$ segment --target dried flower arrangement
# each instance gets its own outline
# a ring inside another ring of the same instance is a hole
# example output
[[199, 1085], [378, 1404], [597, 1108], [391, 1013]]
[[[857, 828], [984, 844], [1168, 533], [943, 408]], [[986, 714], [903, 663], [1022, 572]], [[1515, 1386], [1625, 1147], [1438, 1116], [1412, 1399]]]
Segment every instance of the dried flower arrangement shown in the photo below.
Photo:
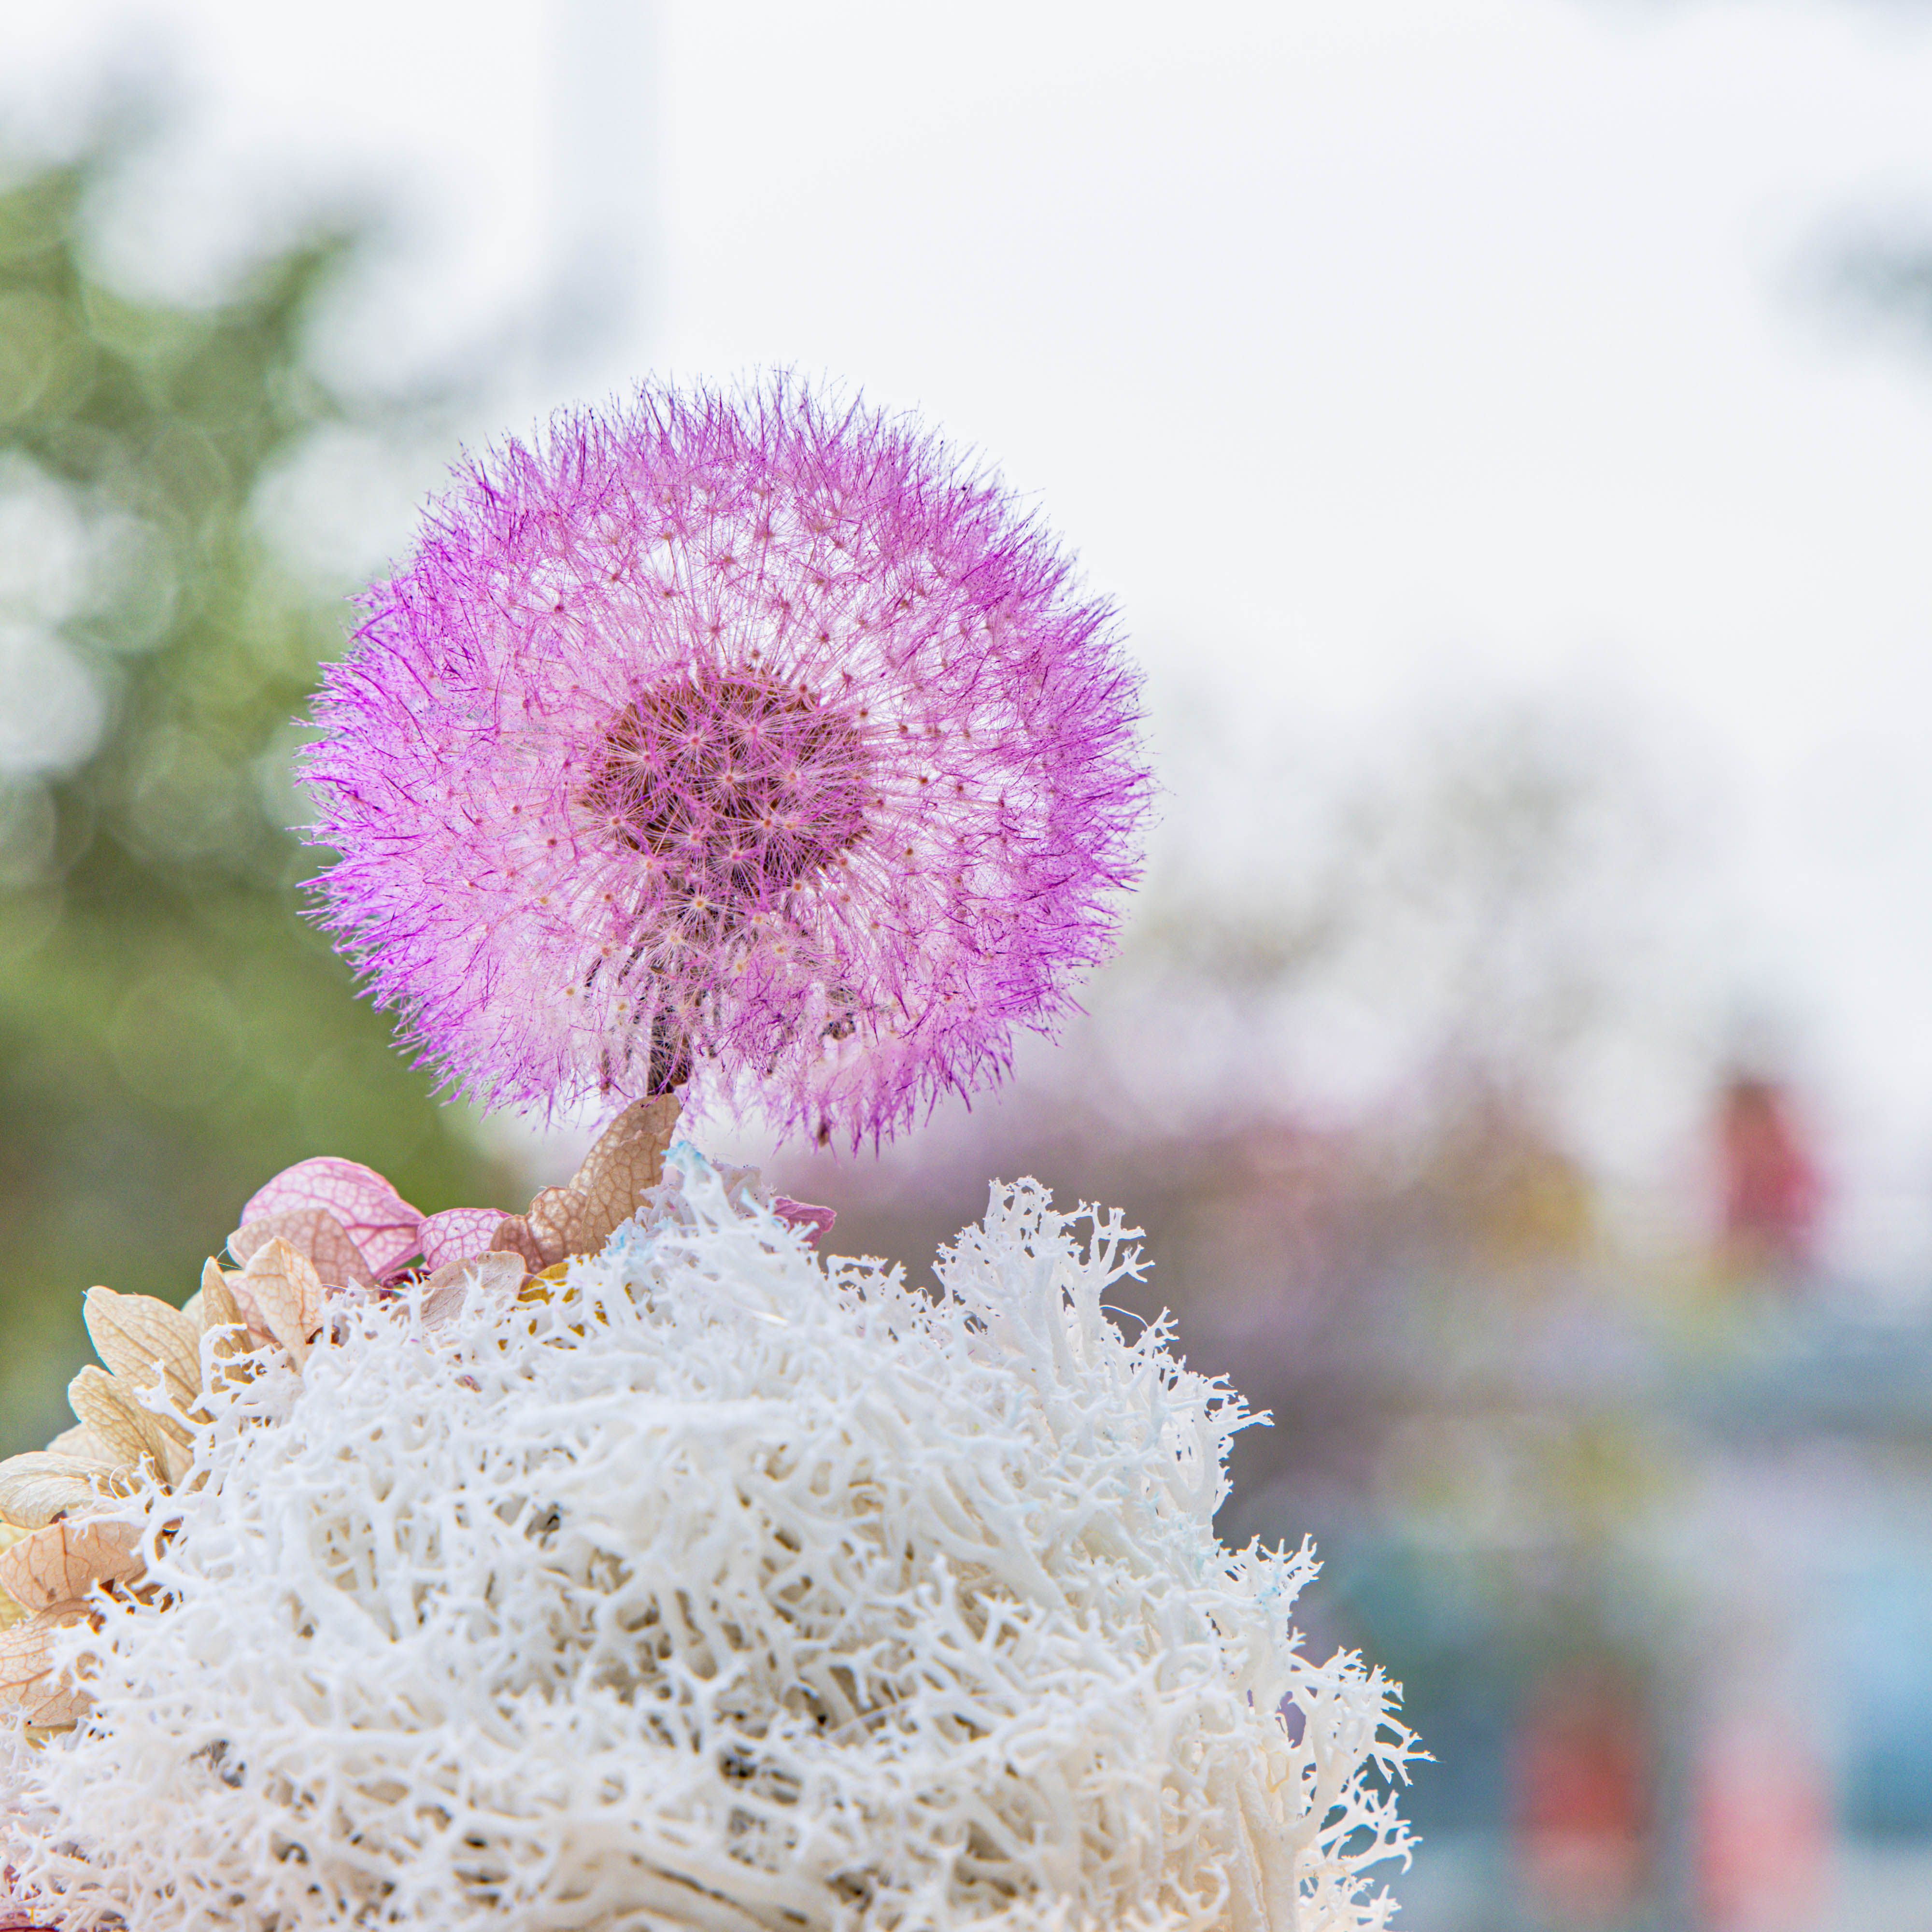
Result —
[[0, 1779], [15, 1924], [64, 1928], [1373, 1928], [1394, 1908], [1370, 1868], [1408, 1850], [1387, 1788], [1414, 1754], [1388, 1682], [1351, 1654], [1312, 1663], [1288, 1620], [1311, 1556], [1221, 1546], [1212, 1528], [1240, 1399], [1175, 1360], [1165, 1324], [1125, 1340], [1102, 1299], [1140, 1260], [1117, 1215], [1060, 1215], [1033, 1182], [999, 1187], [922, 1292], [880, 1264], [820, 1256], [831, 1212], [771, 1196], [754, 1170], [716, 1167], [678, 1136], [682, 1109], [758, 1104], [781, 1130], [882, 1138], [943, 1093], [999, 1076], [1016, 1024], [1048, 1029], [1108, 943], [1149, 788], [1135, 747], [1136, 684], [1044, 533], [928, 436], [778, 382], [740, 397], [647, 391], [625, 412], [564, 418], [536, 449], [511, 445], [468, 470], [326, 684], [307, 775], [321, 800], [328, 919], [425, 1062], [484, 1100], [551, 1108], [602, 1095], [616, 1112], [575, 1175], [518, 1214], [458, 1207], [425, 1216], [354, 1162], [309, 1160], [258, 1192], [184, 1306], [94, 1288], [86, 1313], [101, 1361], [72, 1383], [76, 1428], [0, 1467]]

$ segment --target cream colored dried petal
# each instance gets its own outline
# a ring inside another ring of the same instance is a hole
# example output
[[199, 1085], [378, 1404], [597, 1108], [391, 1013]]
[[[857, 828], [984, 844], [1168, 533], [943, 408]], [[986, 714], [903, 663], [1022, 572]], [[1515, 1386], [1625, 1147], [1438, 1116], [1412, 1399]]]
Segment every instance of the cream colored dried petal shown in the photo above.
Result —
[[116, 1466], [138, 1465], [144, 1457], [154, 1453], [152, 1436], [159, 1431], [154, 1419], [145, 1414], [128, 1392], [105, 1370], [92, 1364], [82, 1370], [69, 1384], [70, 1406], [92, 1436], [100, 1442]]
[[571, 1256], [600, 1250], [613, 1231], [634, 1214], [647, 1190], [658, 1184], [680, 1115], [679, 1102], [667, 1094], [637, 1102], [621, 1113], [593, 1145], [571, 1181], [565, 1187], [546, 1189], [532, 1201], [527, 1219], [548, 1265]]
[[531, 1271], [538, 1270], [562, 1256], [546, 1255], [544, 1245], [525, 1215], [504, 1216], [490, 1235], [488, 1252], [514, 1252], [520, 1256]]
[[250, 1256], [236, 1289], [238, 1305], [244, 1294], [254, 1306], [268, 1334], [287, 1349], [298, 1369], [306, 1361], [310, 1340], [322, 1327], [325, 1290], [320, 1276], [306, 1256], [278, 1237], [272, 1238]]
[[375, 1279], [361, 1252], [341, 1222], [322, 1208], [283, 1209], [246, 1223], [228, 1238], [228, 1250], [244, 1267], [271, 1239], [281, 1238], [310, 1262], [323, 1282], [332, 1285], [375, 1286]]
[[141, 1575], [145, 1568], [138, 1551], [142, 1532], [134, 1523], [116, 1520], [58, 1521], [27, 1535], [0, 1555], [0, 1588], [30, 1611], [37, 1612], [84, 1600], [94, 1584], [130, 1580]]
[[0, 1520], [25, 1529], [38, 1529], [63, 1514], [94, 1506], [115, 1484], [118, 1472], [94, 1462], [43, 1450], [26, 1452], [0, 1462]]
[[[244, 1311], [230, 1283], [241, 1277], [225, 1276], [218, 1263], [211, 1258], [205, 1265], [202, 1286], [194, 1298], [203, 1334], [213, 1331], [212, 1353], [217, 1362], [235, 1364], [238, 1358], [244, 1359], [259, 1343], [268, 1340], [265, 1330], [251, 1334], [248, 1316], [251, 1311], [259, 1317], [259, 1310]], [[245, 1367], [230, 1366], [218, 1372], [229, 1382], [249, 1372]]]
[[82, 1462], [94, 1463], [107, 1470], [116, 1466], [115, 1460], [107, 1448], [84, 1424], [77, 1424], [53, 1438], [46, 1446], [49, 1452]]
[[59, 1628], [86, 1617], [85, 1605], [69, 1604], [40, 1612], [0, 1633], [0, 1710], [22, 1713], [32, 1725], [57, 1726], [74, 1722], [88, 1708], [85, 1694], [72, 1684], [55, 1679], [50, 1652], [53, 1638]]
[[231, 1286], [230, 1279], [212, 1257], [205, 1263], [201, 1286], [188, 1306], [196, 1309], [202, 1330], [233, 1326], [247, 1327], [246, 1318]]
[[[0, 1592], [0, 1631], [19, 1622], [26, 1613], [24, 1608], [9, 1594]], [[0, 1556], [30, 1532], [16, 1525], [0, 1522]]]
[[29, 1711], [27, 1720], [29, 1728], [44, 1733], [70, 1730], [87, 1715], [92, 1707], [92, 1700], [83, 1690], [71, 1684], [62, 1684], [50, 1688], [42, 1700]]
[[154, 1386], [157, 1364], [170, 1399], [183, 1412], [190, 1408], [202, 1391], [198, 1327], [178, 1310], [155, 1298], [121, 1294], [103, 1286], [90, 1289], [84, 1300], [84, 1317], [98, 1353], [112, 1372], [143, 1388]]
[[203, 1334], [212, 1334], [212, 1348], [216, 1376], [227, 1383], [245, 1378], [254, 1372], [252, 1355], [255, 1348], [274, 1346], [265, 1328], [250, 1330], [249, 1315], [260, 1319], [260, 1311], [251, 1305], [247, 1311], [240, 1306], [230, 1282], [239, 1282], [240, 1276], [226, 1276], [218, 1263], [211, 1259], [204, 1268], [203, 1285], [192, 1300], [197, 1306]]
[[569, 1242], [584, 1219], [578, 1198], [568, 1186], [556, 1186], [543, 1190], [532, 1200], [525, 1222], [539, 1263], [548, 1266], [570, 1254]]
[[137, 1465], [145, 1458], [151, 1460], [164, 1480], [171, 1484], [186, 1472], [192, 1460], [185, 1431], [143, 1406], [136, 1384], [91, 1366], [81, 1370], [68, 1384], [69, 1402], [76, 1414], [112, 1456], [117, 1466]]
[[421, 1292], [422, 1323], [425, 1330], [434, 1328], [456, 1316], [462, 1308], [472, 1276], [479, 1280], [482, 1294], [506, 1305], [515, 1298], [528, 1274], [524, 1256], [511, 1251], [494, 1251], [446, 1264], [424, 1279]]
[[275, 1346], [263, 1312], [255, 1301], [244, 1276], [238, 1273], [229, 1276], [230, 1292], [237, 1308], [250, 1349]]

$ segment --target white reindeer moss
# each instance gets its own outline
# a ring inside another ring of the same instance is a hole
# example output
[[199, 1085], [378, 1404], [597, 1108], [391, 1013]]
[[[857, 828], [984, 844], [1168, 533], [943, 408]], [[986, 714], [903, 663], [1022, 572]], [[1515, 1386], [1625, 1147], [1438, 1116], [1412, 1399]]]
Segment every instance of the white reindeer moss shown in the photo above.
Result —
[[217, 1391], [194, 1447], [197, 1486], [140, 1496], [150, 1590], [61, 1636], [93, 1712], [64, 1736], [0, 1734], [0, 1788], [28, 1827], [14, 1859], [26, 1894], [62, 1925], [290, 1931], [320, 1926], [556, 1928], [1378, 1928], [1393, 1908], [1364, 1868], [1406, 1851], [1406, 1829], [1365, 1776], [1397, 1777], [1411, 1750], [1386, 1682], [1349, 1654], [1311, 1664], [1288, 1621], [1310, 1555], [1222, 1549], [1211, 1528], [1239, 1399], [1174, 1361], [1163, 1328], [1126, 1339], [1102, 1310], [1108, 1285], [1138, 1266], [1117, 1218], [1059, 1215], [1034, 1183], [994, 1192], [986, 1221], [940, 1256], [936, 1299], [872, 1264], [820, 1259], [683, 1149], [680, 1210], [653, 1232], [627, 1225], [548, 1302], [484, 1304], [433, 1329], [375, 1306], [355, 1310], [307, 1360]]

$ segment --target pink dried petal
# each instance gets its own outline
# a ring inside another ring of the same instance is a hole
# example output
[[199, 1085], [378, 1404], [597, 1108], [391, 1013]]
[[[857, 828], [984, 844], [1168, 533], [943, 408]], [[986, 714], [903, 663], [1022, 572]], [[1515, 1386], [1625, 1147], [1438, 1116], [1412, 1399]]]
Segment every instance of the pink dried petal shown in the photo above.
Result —
[[228, 1238], [227, 1247], [237, 1263], [244, 1266], [271, 1239], [280, 1238], [310, 1260], [326, 1284], [372, 1287], [376, 1284], [362, 1250], [334, 1214], [322, 1208], [290, 1208], [248, 1220]]
[[422, 1214], [404, 1200], [386, 1180], [362, 1163], [335, 1156], [317, 1156], [298, 1163], [274, 1178], [248, 1202], [241, 1216], [242, 1225], [286, 1210], [320, 1208], [340, 1222], [364, 1258], [371, 1276], [380, 1280], [418, 1251]]
[[477, 1208], [458, 1208], [443, 1210], [424, 1218], [418, 1231], [421, 1253], [424, 1266], [433, 1272], [455, 1261], [473, 1258], [491, 1250], [496, 1229], [508, 1217], [500, 1210]]
[[836, 1218], [836, 1210], [826, 1206], [803, 1203], [782, 1196], [772, 1198], [773, 1214], [800, 1232], [808, 1245], [815, 1246], [820, 1238], [830, 1232]]

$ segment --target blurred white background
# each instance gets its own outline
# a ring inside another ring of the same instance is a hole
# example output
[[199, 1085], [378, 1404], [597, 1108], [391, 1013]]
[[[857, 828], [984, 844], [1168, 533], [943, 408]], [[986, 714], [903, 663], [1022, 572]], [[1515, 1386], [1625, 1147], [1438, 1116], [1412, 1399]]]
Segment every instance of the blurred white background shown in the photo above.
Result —
[[[1606, 1165], [1656, 1182], [1689, 1156], [1711, 1064], [1736, 1051], [1777, 1058], [1809, 1097], [1838, 1182], [1829, 1240], [1846, 1269], [1932, 1278], [1932, 346], [1833, 293], [1834, 238], [1910, 221], [1932, 202], [1932, 12], [1847, 0], [1305, 0], [1212, 8], [718, 4], [340, 0], [326, 13], [215, 0], [9, 8], [0, 32], [8, 97], [50, 140], [100, 96], [104, 70], [165, 104], [159, 163], [100, 214], [102, 245], [124, 279], [175, 293], [214, 288], [296, 208], [377, 214], [387, 251], [343, 297], [333, 352], [367, 381], [457, 368], [488, 379], [478, 438], [653, 373], [724, 376], [784, 363], [922, 412], [990, 456], [1080, 551], [1146, 662], [1173, 848], [1273, 889], [1312, 806], [1430, 738], [1514, 706], [1616, 747], [1611, 765], [1668, 823], [1655, 866], [1631, 868], [1643, 916], [1600, 940], [1640, 998], [1589, 1077], [1574, 1132]], [[325, 576], [348, 585], [406, 542], [412, 490], [433, 487], [448, 449], [422, 452], [404, 483], [344, 438], [320, 445], [267, 506]], [[1373, 1084], [1372, 1028], [1301, 1030], [1293, 1075], [1310, 1094]]]

